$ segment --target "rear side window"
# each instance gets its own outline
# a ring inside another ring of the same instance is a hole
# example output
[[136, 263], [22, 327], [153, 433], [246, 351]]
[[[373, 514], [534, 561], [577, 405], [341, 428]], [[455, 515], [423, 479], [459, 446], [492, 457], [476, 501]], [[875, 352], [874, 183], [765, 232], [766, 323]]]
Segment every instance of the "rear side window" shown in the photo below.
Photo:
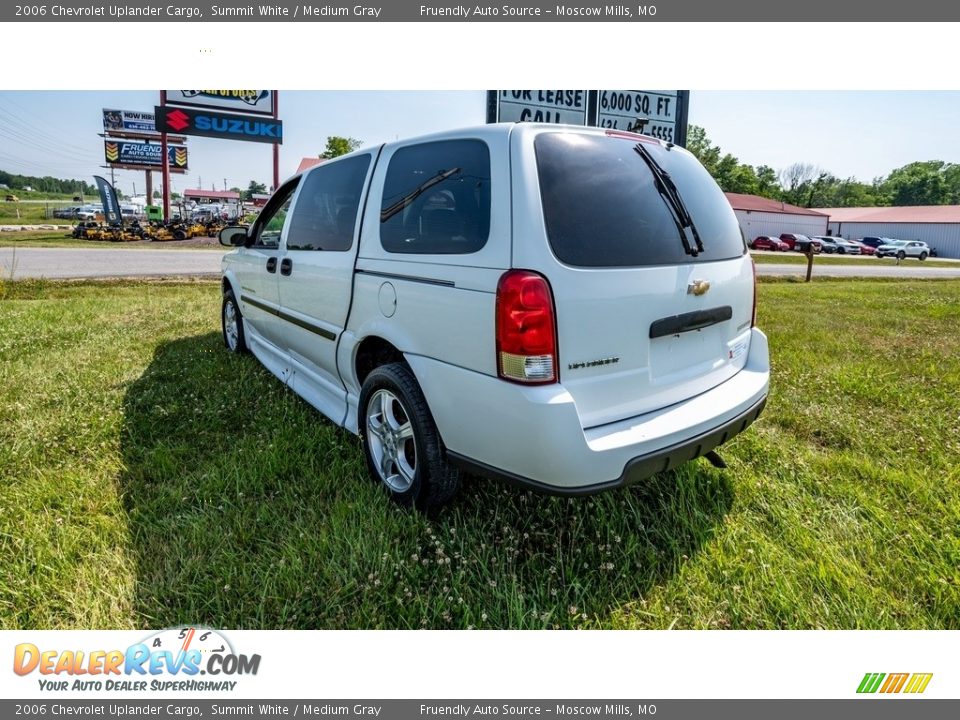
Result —
[[460, 254], [477, 252], [485, 245], [489, 233], [490, 217], [490, 160], [488, 146], [480, 140], [451, 140], [428, 143], [402, 148], [392, 156], [387, 170], [380, 215], [380, 235], [383, 248], [392, 253], [437, 254]]
[[370, 162], [370, 155], [363, 155], [323, 165], [311, 171], [304, 180], [290, 223], [287, 239], [287, 250], [347, 251], [351, 248], [364, 184]]
[[559, 260], [569, 265], [587, 267], [631, 267], [713, 261], [741, 256], [746, 251], [741, 230], [729, 203], [713, 179], [693, 156], [685, 152], [652, 144], [644, 145], [656, 161], [672, 178], [702, 240], [705, 250], [695, 257], [685, 253], [677, 225], [667, 203], [658, 190], [651, 170], [635, 149], [636, 142], [627, 139], [578, 133], [549, 132], [538, 135], [534, 143], [546, 229], [553, 252]]

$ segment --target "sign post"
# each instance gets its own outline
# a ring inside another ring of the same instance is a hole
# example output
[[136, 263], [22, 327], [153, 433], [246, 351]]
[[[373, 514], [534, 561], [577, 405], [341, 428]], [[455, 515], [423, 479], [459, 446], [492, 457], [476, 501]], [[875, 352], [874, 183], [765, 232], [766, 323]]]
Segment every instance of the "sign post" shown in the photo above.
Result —
[[[162, 197], [163, 217], [164, 222], [169, 222], [170, 216], [170, 191], [169, 187], [170, 175], [167, 134], [166, 130], [161, 130], [162, 181], [163, 185]], [[160, 90], [160, 107], [166, 106], [166, 91]]]
[[278, 116], [278, 90], [166, 90], [161, 92], [161, 104], [155, 108], [157, 127], [164, 135], [168, 132], [217, 138], [268, 143], [272, 144], [273, 172], [274, 187], [279, 186], [279, 145], [283, 142], [282, 123]]
[[[274, 143], [272, 148], [273, 158], [273, 190], [275, 191], [279, 185], [279, 143]], [[278, 121], [278, 91], [275, 90], [274, 93], [272, 106], [273, 110], [273, 116], [274, 120]]]
[[[162, 170], [164, 164], [162, 160], [162, 138], [156, 125], [155, 114], [150, 112], [111, 109], [103, 108], [103, 121], [105, 144], [106, 167], [111, 170], [111, 183], [115, 169], [143, 171], [145, 178], [147, 205], [153, 202], [153, 169]], [[168, 172], [183, 173], [187, 167], [187, 149], [183, 146], [187, 139], [174, 135], [166, 135], [168, 164], [172, 164]]]

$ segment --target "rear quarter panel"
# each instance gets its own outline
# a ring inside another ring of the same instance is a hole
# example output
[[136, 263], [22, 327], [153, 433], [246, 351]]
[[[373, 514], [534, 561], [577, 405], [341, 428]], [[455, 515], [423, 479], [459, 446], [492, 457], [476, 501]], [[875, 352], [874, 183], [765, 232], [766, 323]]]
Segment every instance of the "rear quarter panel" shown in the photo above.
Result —
[[[362, 227], [354, 284], [353, 305], [338, 355], [338, 364], [350, 395], [358, 396], [360, 388], [355, 371], [356, 348], [367, 337], [378, 337], [388, 341], [405, 354], [422, 356], [488, 375], [496, 375], [495, 350], [495, 294], [499, 278], [509, 266], [511, 246], [511, 206], [509, 134], [504, 127], [486, 126], [454, 133], [444, 133], [385, 146], [372, 179]], [[491, 221], [487, 241], [479, 251], [466, 254], [408, 254], [387, 252], [381, 244], [379, 231], [384, 183], [391, 159], [399, 149], [421, 143], [455, 139], [477, 139], [488, 145], [490, 160]], [[395, 311], [389, 315], [390, 295], [396, 295]]]

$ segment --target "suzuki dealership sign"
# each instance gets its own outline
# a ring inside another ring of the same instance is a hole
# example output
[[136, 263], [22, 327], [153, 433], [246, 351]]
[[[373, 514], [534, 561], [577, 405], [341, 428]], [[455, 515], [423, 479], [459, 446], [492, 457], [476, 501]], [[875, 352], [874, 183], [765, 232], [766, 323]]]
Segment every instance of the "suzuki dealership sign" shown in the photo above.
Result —
[[685, 146], [689, 99], [689, 91], [679, 90], [502, 90], [488, 92], [487, 122], [535, 122], [594, 126], [643, 134]]
[[[142, 169], [148, 170], [161, 167], [162, 163], [162, 152], [160, 144], [153, 143], [111, 140], [106, 140], [104, 144], [105, 159], [111, 165], [129, 165], [142, 166]], [[170, 146], [168, 147], [169, 167], [176, 169], [188, 169], [187, 148]]]
[[275, 91], [269, 90], [166, 90], [166, 104], [194, 107], [200, 107], [233, 112], [269, 115], [273, 115], [275, 106]]
[[278, 144], [282, 144], [282, 122], [278, 119], [210, 111], [206, 110], [165, 106], [157, 106], [155, 109], [157, 129], [162, 132]]

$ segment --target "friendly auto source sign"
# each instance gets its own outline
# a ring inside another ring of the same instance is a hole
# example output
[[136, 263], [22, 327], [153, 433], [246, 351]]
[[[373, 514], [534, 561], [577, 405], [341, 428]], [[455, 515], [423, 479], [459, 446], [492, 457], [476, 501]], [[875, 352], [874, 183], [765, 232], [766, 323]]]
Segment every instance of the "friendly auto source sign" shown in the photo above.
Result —
[[157, 106], [155, 110], [158, 131], [172, 133], [277, 144], [282, 144], [282, 122], [276, 119], [179, 107]]
[[[117, 141], [105, 141], [104, 146], [106, 163], [118, 165], [140, 165], [148, 168], [161, 167], [162, 163], [162, 154], [161, 145], [156, 143]], [[168, 146], [169, 166], [173, 168], [188, 169], [187, 148]]]
[[675, 90], [650, 91], [646, 90], [502, 90], [488, 92], [487, 122], [532, 122], [583, 125], [640, 133], [685, 146], [689, 91]]
[[110, 132], [128, 131], [133, 132], [156, 132], [154, 113], [141, 112], [121, 110], [103, 109], [103, 126], [105, 131]]
[[166, 103], [175, 105], [216, 109], [244, 113], [272, 115], [274, 110], [274, 91], [268, 90], [166, 90]]

